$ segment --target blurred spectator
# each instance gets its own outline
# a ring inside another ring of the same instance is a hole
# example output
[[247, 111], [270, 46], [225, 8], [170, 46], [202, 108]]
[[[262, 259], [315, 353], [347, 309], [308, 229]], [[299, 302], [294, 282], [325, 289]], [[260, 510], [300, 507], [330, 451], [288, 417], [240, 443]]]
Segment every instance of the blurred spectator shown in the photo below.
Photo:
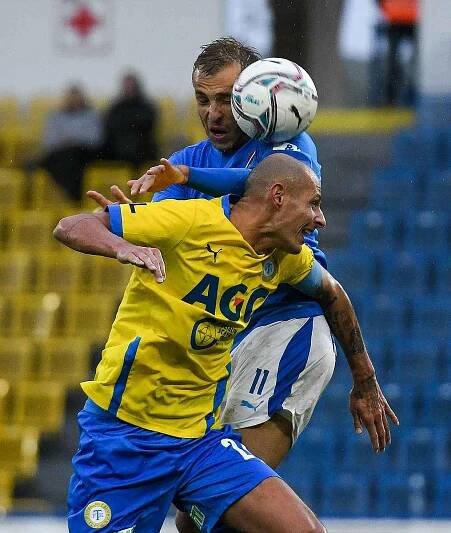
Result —
[[378, 37], [386, 40], [386, 51], [383, 104], [390, 105], [413, 105], [415, 100], [416, 92], [415, 82], [416, 78], [417, 48], [417, 32], [418, 10], [417, 0], [377, 0], [384, 21], [376, 29]]
[[58, 185], [64, 189], [71, 199], [79, 200], [81, 196], [81, 188], [84, 170], [87, 164], [94, 158], [101, 141], [101, 122], [99, 116], [89, 103], [83, 89], [77, 85], [72, 85], [66, 91], [61, 109], [50, 114], [45, 126], [43, 142], [45, 153], [39, 165], [46, 169]]
[[121, 87], [121, 93], [106, 112], [104, 120], [104, 144], [101, 158], [128, 162], [139, 168], [146, 163], [153, 160], [158, 156], [155, 139], [155, 132], [157, 113], [154, 103], [145, 96], [140, 80], [133, 73], [128, 73], [122, 78]]

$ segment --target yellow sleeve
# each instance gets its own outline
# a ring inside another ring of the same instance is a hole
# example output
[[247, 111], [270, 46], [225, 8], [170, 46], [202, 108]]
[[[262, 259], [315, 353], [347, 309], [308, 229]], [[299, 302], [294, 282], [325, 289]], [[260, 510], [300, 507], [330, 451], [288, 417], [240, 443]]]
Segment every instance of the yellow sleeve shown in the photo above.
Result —
[[281, 276], [280, 283], [286, 283], [292, 285], [296, 285], [306, 277], [311, 272], [314, 262], [314, 256], [312, 251], [305, 243], [301, 248], [300, 253], [295, 255], [286, 254], [282, 261]]
[[110, 219], [110, 228], [112, 232], [128, 241], [138, 245], [162, 248], [166, 250], [171, 249], [184, 239], [194, 221], [196, 208], [195, 201], [186, 201], [167, 200], [156, 203], [115, 204], [107, 207]]

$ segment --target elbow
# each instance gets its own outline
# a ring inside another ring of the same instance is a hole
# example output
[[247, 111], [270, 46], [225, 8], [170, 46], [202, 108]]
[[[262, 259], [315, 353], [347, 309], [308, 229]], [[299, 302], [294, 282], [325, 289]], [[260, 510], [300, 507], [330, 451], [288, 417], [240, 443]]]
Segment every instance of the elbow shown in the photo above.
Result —
[[69, 217], [68, 218], [64, 218], [60, 220], [55, 228], [54, 227], [53, 233], [53, 237], [60, 242], [64, 244], [66, 244], [68, 240], [68, 234], [67, 221]]

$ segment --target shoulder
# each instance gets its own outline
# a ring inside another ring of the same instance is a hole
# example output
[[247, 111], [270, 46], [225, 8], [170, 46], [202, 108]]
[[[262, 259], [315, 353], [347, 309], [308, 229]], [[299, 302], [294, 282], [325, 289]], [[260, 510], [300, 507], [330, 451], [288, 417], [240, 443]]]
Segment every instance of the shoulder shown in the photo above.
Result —
[[185, 147], [178, 151], [174, 153], [170, 156], [170, 162], [177, 164], [185, 164], [189, 166], [196, 166], [195, 162], [211, 150], [211, 142], [207, 139], [199, 142], [195, 144]]

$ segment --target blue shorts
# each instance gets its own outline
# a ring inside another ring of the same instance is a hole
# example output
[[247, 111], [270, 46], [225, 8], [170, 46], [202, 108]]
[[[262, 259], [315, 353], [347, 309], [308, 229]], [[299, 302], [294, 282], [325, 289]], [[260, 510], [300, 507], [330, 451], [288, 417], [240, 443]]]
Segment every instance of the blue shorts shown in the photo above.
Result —
[[172, 501], [181, 510], [188, 513], [202, 532], [209, 532], [226, 510], [234, 503], [266, 479], [277, 475], [272, 469], [245, 449], [241, 443], [240, 435], [227, 426], [220, 430], [212, 430], [200, 439], [177, 438], [140, 428], [122, 421], [88, 400], [87, 404], [77, 417], [81, 432], [79, 447], [73, 459], [74, 474], [70, 481], [68, 499], [68, 524], [70, 533], [87, 533], [98, 529], [105, 533], [159, 533]]

